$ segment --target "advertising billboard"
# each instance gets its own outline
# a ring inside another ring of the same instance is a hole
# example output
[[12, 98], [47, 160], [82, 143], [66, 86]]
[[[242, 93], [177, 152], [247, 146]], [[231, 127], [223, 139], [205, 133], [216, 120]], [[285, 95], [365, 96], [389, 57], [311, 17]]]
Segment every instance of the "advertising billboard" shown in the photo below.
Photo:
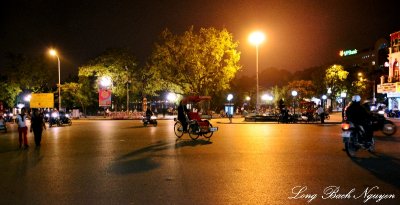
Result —
[[31, 95], [30, 104], [30, 108], [54, 108], [54, 93], [32, 93]]
[[110, 89], [102, 88], [100, 88], [99, 91], [99, 107], [107, 107], [111, 106], [111, 94], [112, 94]]

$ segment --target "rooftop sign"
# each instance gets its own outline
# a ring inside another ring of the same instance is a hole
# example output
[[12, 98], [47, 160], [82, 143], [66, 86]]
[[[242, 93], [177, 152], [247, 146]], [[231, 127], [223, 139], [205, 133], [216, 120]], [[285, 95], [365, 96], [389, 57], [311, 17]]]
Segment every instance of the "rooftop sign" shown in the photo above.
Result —
[[339, 53], [340, 56], [342, 57], [352, 55], [354, 55], [358, 53], [358, 50], [356, 49], [352, 49], [354, 50], [341, 50]]

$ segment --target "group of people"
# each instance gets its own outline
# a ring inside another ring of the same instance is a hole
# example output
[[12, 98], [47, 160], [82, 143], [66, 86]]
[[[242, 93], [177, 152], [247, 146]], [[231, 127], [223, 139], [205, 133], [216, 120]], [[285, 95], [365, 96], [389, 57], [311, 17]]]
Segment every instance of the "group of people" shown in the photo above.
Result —
[[[42, 133], [44, 129], [46, 129], [43, 113], [39, 112], [39, 110], [37, 109], [33, 109], [31, 117], [30, 116], [31, 122], [29, 131], [34, 133], [34, 139], [36, 147], [40, 147], [41, 143]], [[21, 108], [21, 113], [16, 116], [16, 122], [18, 126], [19, 140], [19, 148], [23, 148], [25, 149], [29, 148], [27, 135], [28, 133], [28, 127], [26, 122], [28, 117], [27, 113], [25, 108]]]

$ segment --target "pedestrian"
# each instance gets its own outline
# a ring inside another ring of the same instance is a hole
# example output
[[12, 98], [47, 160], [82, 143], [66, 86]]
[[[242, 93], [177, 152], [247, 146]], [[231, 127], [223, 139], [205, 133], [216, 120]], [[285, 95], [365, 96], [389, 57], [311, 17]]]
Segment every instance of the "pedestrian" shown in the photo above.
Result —
[[26, 113], [26, 109], [22, 107], [21, 112], [18, 116], [17, 114], [16, 120], [18, 125], [19, 141], [19, 148], [25, 148], [25, 149], [29, 148], [28, 142], [27, 139], [27, 129], [26, 120], [27, 118]]
[[321, 124], [324, 124], [325, 114], [325, 112], [323, 108], [321, 107], [323, 106], [319, 106], [317, 110], [317, 114], [318, 114], [320, 118]]
[[228, 116], [230, 124], [231, 122], [232, 124], [232, 118], [233, 116], [230, 112], [229, 114], [229, 110], [226, 114]]
[[188, 126], [187, 118], [187, 114], [188, 110], [185, 105], [184, 105], [182, 101], [180, 101], [178, 108], [178, 119], [181, 123], [183, 127], [183, 132], [187, 132], [187, 124]]
[[44, 120], [43, 115], [42, 113], [39, 113], [38, 109], [34, 109], [33, 114], [31, 118], [31, 123], [30, 132], [32, 132], [33, 131], [35, 143], [36, 147], [40, 147], [43, 129], [47, 129], [46, 128]]

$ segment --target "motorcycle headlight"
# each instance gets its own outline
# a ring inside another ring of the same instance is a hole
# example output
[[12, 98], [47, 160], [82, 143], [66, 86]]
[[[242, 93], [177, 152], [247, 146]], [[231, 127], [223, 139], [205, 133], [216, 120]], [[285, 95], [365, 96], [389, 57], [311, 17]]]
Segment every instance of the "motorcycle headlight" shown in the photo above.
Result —
[[46, 116], [48, 119], [49, 115], [50, 114], [45, 114], [45, 118]]
[[153, 120], [158, 118], [155, 116], [151, 116], [151, 120], [152, 118]]
[[68, 118], [70, 117], [69, 114], [64, 115]]
[[57, 118], [58, 117], [58, 113], [52, 113], [51, 115], [53, 118]]
[[384, 111], [382, 110], [381, 110], [377, 112], [379, 113], [377, 114], [384, 115]]

